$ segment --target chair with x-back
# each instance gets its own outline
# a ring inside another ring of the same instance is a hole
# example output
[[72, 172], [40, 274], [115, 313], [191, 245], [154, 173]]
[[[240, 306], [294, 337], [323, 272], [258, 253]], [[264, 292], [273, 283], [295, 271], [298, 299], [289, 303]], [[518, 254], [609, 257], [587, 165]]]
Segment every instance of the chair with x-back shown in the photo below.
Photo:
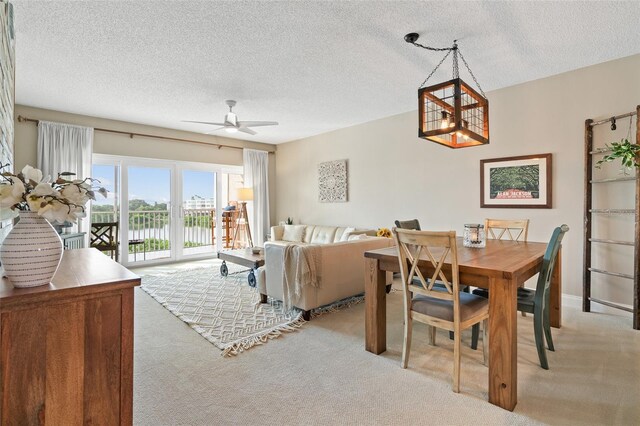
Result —
[[[510, 220], [498, 219], [485, 219], [485, 230], [487, 238], [499, 240], [504, 239], [515, 241], [527, 242], [528, 233], [529, 219]], [[489, 294], [487, 289], [479, 288], [472, 291], [475, 294], [488, 298]]]
[[[529, 219], [519, 219], [515, 220], [501, 219], [485, 219], [485, 230], [487, 238], [489, 239], [518, 241], [527, 242], [528, 233]], [[477, 327], [474, 327], [472, 331], [472, 340], [471, 347], [475, 349], [476, 348], [479, 335], [479, 331]], [[489, 293], [488, 289], [480, 288], [472, 290], [472, 293], [489, 299]], [[526, 313], [522, 312], [522, 315], [526, 317]]]
[[[454, 349], [453, 392], [459, 392], [460, 376], [461, 331], [480, 322], [484, 322], [483, 351], [485, 365], [487, 361], [487, 333], [486, 321], [489, 315], [488, 300], [482, 297], [460, 291], [456, 238], [456, 231], [436, 232], [409, 230], [394, 228], [393, 233], [396, 243], [403, 285], [404, 305], [404, 340], [401, 367], [407, 368], [411, 344], [413, 320], [428, 324], [430, 344], [435, 345], [435, 326], [454, 332]], [[429, 271], [430, 277], [422, 275], [425, 270]], [[444, 264], [450, 264], [446, 269], [448, 275], [444, 273]]]
[[[395, 220], [395, 224], [397, 228], [406, 229], [417, 230], [421, 230], [420, 224], [418, 219], [411, 219], [409, 220]], [[462, 284], [461, 291], [470, 292], [470, 287]], [[452, 341], [454, 337], [454, 332], [450, 331], [449, 335]], [[391, 285], [387, 285], [387, 293], [389, 293], [391, 289]], [[474, 335], [478, 333], [477, 326], [473, 330]], [[472, 348], [477, 350], [477, 344]], [[440, 286], [440, 283], [436, 283], [435, 286]], [[414, 279], [417, 281], [417, 278]]]
[[485, 219], [485, 229], [488, 236], [493, 239], [506, 239], [507, 237], [511, 240], [516, 241], [520, 241], [527, 242], [529, 219], [515, 220], [491, 219]]
[[101, 251], [110, 253], [111, 258], [117, 262], [119, 254], [118, 245], [118, 222], [104, 222], [100, 223], [91, 223], [90, 247], [95, 248]]

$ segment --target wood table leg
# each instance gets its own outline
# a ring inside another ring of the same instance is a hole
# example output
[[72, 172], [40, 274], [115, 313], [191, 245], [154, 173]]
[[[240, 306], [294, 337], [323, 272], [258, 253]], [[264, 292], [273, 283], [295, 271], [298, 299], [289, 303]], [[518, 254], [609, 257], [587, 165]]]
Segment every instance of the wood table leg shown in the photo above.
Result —
[[366, 350], [375, 354], [380, 354], [386, 350], [386, 272], [379, 268], [379, 260], [365, 257], [365, 346]]
[[557, 255], [557, 259], [555, 265], [551, 280], [550, 295], [550, 323], [551, 327], [560, 328], [561, 326], [562, 283], [561, 277], [562, 273], [562, 248], [560, 248]]
[[502, 278], [492, 278], [490, 282], [489, 329], [489, 402], [508, 410], [513, 411], [517, 403], [517, 282]]

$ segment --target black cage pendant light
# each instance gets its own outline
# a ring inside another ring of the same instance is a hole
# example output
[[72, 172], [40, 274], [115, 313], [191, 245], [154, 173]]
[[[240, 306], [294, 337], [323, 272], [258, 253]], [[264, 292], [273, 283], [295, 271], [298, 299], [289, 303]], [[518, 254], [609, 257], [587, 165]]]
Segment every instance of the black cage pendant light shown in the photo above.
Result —
[[[480, 86], [455, 42], [451, 48], [433, 48], [416, 43], [419, 36], [416, 32], [405, 35], [405, 41], [419, 47], [429, 50], [446, 52], [444, 57], [422, 83], [418, 90], [419, 108], [419, 122], [418, 137], [425, 139], [453, 148], [459, 148], [489, 144], [489, 124], [488, 101]], [[453, 71], [451, 80], [425, 87], [426, 83], [439, 67], [451, 54], [453, 61]], [[472, 88], [459, 77], [458, 62], [458, 57], [461, 59], [478, 88], [479, 92]]]

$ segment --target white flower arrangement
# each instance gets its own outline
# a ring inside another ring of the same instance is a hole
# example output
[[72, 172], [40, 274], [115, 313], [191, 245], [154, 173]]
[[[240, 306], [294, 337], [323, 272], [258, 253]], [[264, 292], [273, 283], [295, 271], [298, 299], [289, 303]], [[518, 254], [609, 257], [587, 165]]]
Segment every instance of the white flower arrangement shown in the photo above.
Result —
[[[14, 214], [16, 210], [37, 212], [41, 216], [52, 222], [62, 223], [66, 221], [75, 223], [79, 217], [84, 217], [86, 203], [90, 200], [95, 200], [96, 192], [106, 197], [108, 192], [105, 188], [93, 186], [98, 181], [91, 178], [70, 180], [66, 179], [76, 174], [68, 172], [60, 173], [54, 182], [50, 182], [50, 176], [43, 180], [43, 175], [40, 170], [27, 165], [17, 175], [10, 172], [3, 172], [0, 176], [0, 208], [5, 212], [8, 207]], [[1, 169], [7, 166], [0, 166]]]

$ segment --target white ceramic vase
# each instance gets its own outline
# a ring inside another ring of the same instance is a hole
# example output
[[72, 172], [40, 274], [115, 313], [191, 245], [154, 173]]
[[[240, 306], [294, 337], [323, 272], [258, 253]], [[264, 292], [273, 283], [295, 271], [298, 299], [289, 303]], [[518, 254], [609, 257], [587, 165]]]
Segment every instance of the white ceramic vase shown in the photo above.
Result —
[[61, 238], [48, 221], [35, 212], [25, 211], [20, 211], [19, 215], [20, 219], [5, 238], [0, 249], [0, 259], [5, 274], [14, 287], [32, 287], [49, 284], [55, 273], [62, 257], [63, 247]]

